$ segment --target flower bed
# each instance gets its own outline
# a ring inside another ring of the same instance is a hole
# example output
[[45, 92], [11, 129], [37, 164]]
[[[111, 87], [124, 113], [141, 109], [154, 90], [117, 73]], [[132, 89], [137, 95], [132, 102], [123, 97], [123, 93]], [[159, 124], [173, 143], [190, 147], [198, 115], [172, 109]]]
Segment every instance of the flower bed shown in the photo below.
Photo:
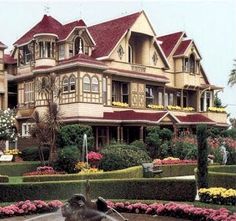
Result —
[[120, 102], [112, 102], [113, 107], [114, 106], [121, 107], [127, 107], [130, 106], [126, 103]]
[[168, 157], [161, 160], [162, 159], [156, 159], [153, 161], [153, 165], [154, 167], [157, 166], [161, 165], [174, 164], [192, 164], [198, 162], [195, 160], [181, 160], [178, 158], [170, 157]]
[[123, 203], [119, 203], [107, 202], [110, 207], [114, 208], [120, 212], [139, 213], [144, 214], [164, 216], [170, 216], [175, 217], [192, 220], [213, 221], [236, 221], [236, 213], [231, 213], [227, 209], [223, 208], [217, 210], [213, 209], [209, 209], [196, 207], [192, 206], [194, 205], [175, 203], [171, 202], [166, 204], [156, 203], [148, 205], [149, 204], [138, 203], [130, 204], [129, 202]]
[[209, 107], [208, 110], [210, 112], [225, 113], [226, 113], [226, 111], [224, 107], [218, 108], [220, 107]]
[[37, 167], [37, 170], [35, 171], [24, 173], [23, 176], [27, 176], [42, 175], [48, 175], [61, 174], [65, 174], [65, 172], [59, 172], [55, 171], [52, 167], [46, 166], [42, 166], [44, 167]]
[[149, 104], [148, 107], [149, 108], [153, 109], [162, 110], [164, 109], [164, 106], [162, 105], [153, 104]]
[[226, 205], [236, 205], [236, 190], [232, 189], [218, 188], [202, 188], [199, 190], [199, 194], [200, 200], [201, 202], [217, 204]]
[[0, 207], [0, 218], [3, 218], [15, 216], [20, 216], [32, 214], [42, 213], [51, 212], [55, 211], [63, 205], [64, 204], [60, 201], [56, 200], [48, 202], [48, 203], [41, 200], [35, 200], [33, 201], [28, 200], [24, 201], [21, 201], [15, 204], [12, 204], [8, 206], [2, 207]]

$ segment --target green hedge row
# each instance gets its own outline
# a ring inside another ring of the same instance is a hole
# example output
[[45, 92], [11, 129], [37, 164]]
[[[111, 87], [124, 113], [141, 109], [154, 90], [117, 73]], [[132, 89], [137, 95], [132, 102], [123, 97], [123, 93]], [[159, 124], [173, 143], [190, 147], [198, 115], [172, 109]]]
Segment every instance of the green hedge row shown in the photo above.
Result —
[[[101, 196], [107, 199], [149, 199], [162, 200], [185, 201], [194, 201], [196, 193], [196, 184], [194, 180], [186, 180], [149, 178], [143, 179], [118, 179], [96, 180], [90, 180], [91, 190], [91, 197], [94, 198]], [[85, 181], [64, 181], [58, 182], [31, 183], [11, 184], [0, 184], [0, 202], [11, 202], [29, 199], [30, 200], [39, 199], [43, 200], [62, 199], [67, 199], [76, 193], [83, 193], [85, 188]]]
[[177, 165], [162, 165], [158, 168], [164, 171], [159, 175], [155, 175], [158, 177], [172, 177], [179, 176], [194, 175], [194, 167], [195, 169], [197, 165], [195, 164], [180, 165], [176, 164]]
[[36, 161], [38, 162], [26, 162], [14, 163], [0, 163], [0, 175], [15, 176], [22, 176], [22, 174], [28, 172], [35, 171], [38, 166], [40, 166], [40, 162]]
[[236, 189], [236, 173], [228, 173], [212, 172], [208, 172], [208, 183], [209, 187], [223, 187], [227, 189], [231, 188]]
[[141, 166], [134, 166], [136, 167], [132, 167], [125, 169], [113, 171], [104, 172], [100, 173], [80, 174], [73, 174], [55, 175], [51, 175], [31, 176], [24, 176], [23, 178], [23, 182], [36, 182], [55, 181], [78, 180], [97, 179], [115, 179], [134, 178], [142, 178], [143, 176], [143, 171]]
[[212, 166], [208, 167], [208, 170], [212, 172], [216, 172], [227, 173], [236, 173], [236, 165], [223, 165], [225, 166], [221, 165], [216, 165], [218, 166]]
[[9, 181], [9, 177], [8, 176], [4, 176], [0, 175], [0, 183], [8, 183]]

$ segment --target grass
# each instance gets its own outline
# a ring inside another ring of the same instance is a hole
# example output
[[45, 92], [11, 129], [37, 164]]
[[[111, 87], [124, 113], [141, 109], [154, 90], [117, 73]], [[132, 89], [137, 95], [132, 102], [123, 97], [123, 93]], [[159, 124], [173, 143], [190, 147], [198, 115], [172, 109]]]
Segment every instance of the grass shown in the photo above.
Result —
[[22, 182], [22, 176], [10, 176], [9, 179], [9, 184], [23, 183]]

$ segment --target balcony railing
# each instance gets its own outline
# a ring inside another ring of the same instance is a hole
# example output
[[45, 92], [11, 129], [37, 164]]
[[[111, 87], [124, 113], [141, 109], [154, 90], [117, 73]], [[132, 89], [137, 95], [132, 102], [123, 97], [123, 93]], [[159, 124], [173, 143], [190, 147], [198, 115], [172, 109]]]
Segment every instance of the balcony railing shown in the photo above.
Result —
[[142, 65], [131, 65], [132, 72], [133, 71], [142, 72], [146, 72], [146, 67]]

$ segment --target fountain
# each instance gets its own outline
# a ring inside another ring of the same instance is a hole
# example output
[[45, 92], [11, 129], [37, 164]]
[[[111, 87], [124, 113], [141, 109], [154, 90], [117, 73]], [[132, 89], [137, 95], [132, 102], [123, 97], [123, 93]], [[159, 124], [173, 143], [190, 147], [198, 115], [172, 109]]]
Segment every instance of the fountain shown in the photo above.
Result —
[[87, 138], [87, 134], [84, 134], [83, 136], [83, 140], [82, 151], [81, 162], [84, 162], [86, 158], [86, 162], [88, 166], [88, 156], [87, 158], [88, 153]]

